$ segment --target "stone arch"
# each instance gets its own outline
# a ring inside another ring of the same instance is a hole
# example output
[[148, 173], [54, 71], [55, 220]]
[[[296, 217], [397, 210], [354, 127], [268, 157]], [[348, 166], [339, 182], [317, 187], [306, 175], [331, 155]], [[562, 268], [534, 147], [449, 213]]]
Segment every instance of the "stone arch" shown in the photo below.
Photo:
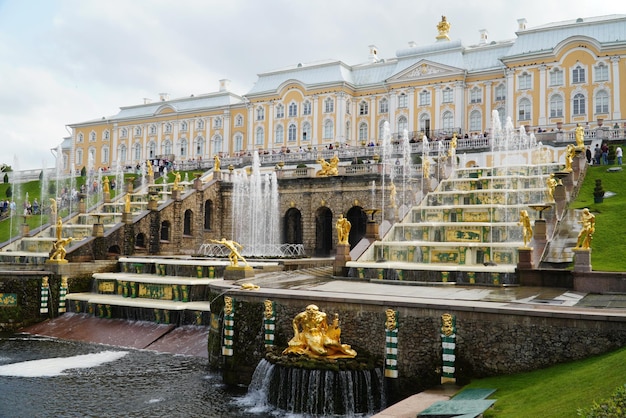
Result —
[[120, 245], [111, 245], [107, 250], [107, 257], [110, 259], [119, 257], [121, 254], [121, 248], [118, 246]]
[[190, 236], [192, 235], [193, 230], [192, 226], [193, 220], [193, 212], [191, 209], [187, 209], [184, 213], [183, 228], [183, 235]]
[[293, 208], [289, 208], [286, 213], [284, 219], [284, 224], [283, 229], [284, 233], [283, 242], [289, 244], [303, 244], [303, 234], [302, 215], [299, 209]]
[[348, 241], [351, 249], [360, 242], [361, 239], [365, 236], [366, 232], [367, 215], [364, 212], [362, 207], [358, 206], [354, 206], [348, 210], [345, 216], [351, 224], [351, 227]]
[[170, 239], [171, 229], [171, 225], [169, 221], [164, 221], [161, 223], [160, 234], [160, 240], [163, 241], [169, 241]]
[[316, 234], [315, 255], [322, 257], [328, 257], [333, 247], [332, 236], [333, 238], [333, 226], [332, 222], [333, 216], [332, 211], [326, 207], [321, 207], [317, 209], [315, 217]]
[[213, 217], [213, 203], [211, 199], [205, 201], [204, 208], [204, 229], [206, 230], [210, 230], [212, 229]]

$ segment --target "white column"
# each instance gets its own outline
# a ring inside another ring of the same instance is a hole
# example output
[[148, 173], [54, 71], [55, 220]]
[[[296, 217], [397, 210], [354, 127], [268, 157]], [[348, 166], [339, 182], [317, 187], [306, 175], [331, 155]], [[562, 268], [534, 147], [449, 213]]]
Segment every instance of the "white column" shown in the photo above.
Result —
[[492, 90], [493, 86], [491, 81], [484, 82], [485, 88], [485, 107], [484, 105], [485, 113], [484, 117], [485, 123], [485, 127], [484, 131], [488, 131], [491, 126], [492, 101]]
[[466, 113], [465, 90], [465, 83], [460, 81], [455, 83], [454, 90], [455, 116], [455, 123], [465, 131], [469, 130], [467, 125], [466, 127]]
[[540, 82], [539, 91], [539, 97], [536, 99], [539, 100], [539, 112], [538, 125], [544, 127], [544, 130], [547, 123], [547, 114], [546, 110], [547, 94], [546, 90], [547, 82], [547, 65], [543, 64], [539, 66], [539, 84]]
[[[387, 97], [389, 106], [388, 107], [388, 113], [386, 119], [391, 120], [395, 118], [397, 107], [398, 96], [394, 93], [389, 93], [384, 97]], [[413, 131], [414, 122], [412, 118], [409, 118], [408, 123], [408, 127], [409, 131]], [[378, 126], [376, 126], [376, 130], [374, 135], [371, 136], [377, 139], [378, 135]]]
[[620, 79], [619, 66], [620, 56], [615, 56], [610, 58], [612, 64], [612, 68], [613, 90], [612, 89], [613, 96], [613, 112], [612, 117], [614, 120], [621, 119], [621, 107], [620, 98], [621, 94], [620, 85]]
[[[415, 110], [417, 107], [415, 101], [415, 88], [409, 88], [407, 96], [408, 102], [409, 120], [413, 120], [415, 117]], [[391, 127], [391, 132], [397, 131], [397, 115], [395, 119], [390, 121]], [[418, 124], [419, 127], [419, 121]]]
[[348, 141], [345, 135], [345, 122], [346, 106], [345, 93], [340, 92], [337, 94], [336, 121], [337, 119], [336, 137], [336, 141], [343, 143]]
[[[265, 136], [266, 144], [267, 144], [266, 149], [273, 148], [275, 147], [275, 141], [273, 128], [274, 124], [275, 110], [275, 105], [274, 101], [270, 101], [267, 110], [266, 114], [267, 122], [267, 131]], [[282, 146], [285, 144], [283, 137], [283, 144], [280, 145]]]
[[[255, 121], [254, 106], [248, 102], [247, 106], [248, 116], [247, 120], [248, 120], [247, 136], [246, 140], [247, 148], [249, 149], [253, 149], [253, 145], [255, 142], [255, 138], [254, 119]], [[268, 148], [261, 145], [266, 149]]]
[[434, 112], [434, 125], [435, 129], [442, 129], [440, 105], [442, 101], [441, 93], [442, 95], [442, 90], [440, 85], [436, 85], [434, 88], [435, 91], [433, 95], [432, 107]]
[[[222, 123], [223, 131], [224, 143], [228, 144], [227, 145], [227, 149], [230, 150], [235, 148], [231, 146], [230, 129], [230, 111], [229, 109], [225, 109], [223, 113], [223, 125]], [[249, 149], [247, 150], [251, 151], [254, 149]]]
[[313, 147], [317, 147], [321, 142], [319, 136], [319, 113], [323, 112], [323, 109], [319, 109], [319, 96], [315, 94], [312, 98], [313, 103], [312, 108], [313, 115], [312, 134], [311, 143]]
[[[369, 106], [370, 110], [369, 115], [370, 113], [370, 123], [369, 138], [371, 138], [377, 136], [378, 128], [376, 122], [377, 110], [376, 103], [376, 99], [375, 95], [370, 97], [370, 102]], [[369, 142], [368, 138], [365, 140]], [[358, 139], [358, 135], [357, 133], [357, 137]], [[359, 145], [358, 142], [357, 145]]]
[[[507, 90], [506, 97], [506, 116], [509, 116], [515, 123], [516, 119], [516, 115], [514, 115], [515, 104], [514, 87], [514, 78], [515, 74], [513, 69], [508, 69], [505, 71], [506, 77], [506, 86]], [[500, 121], [503, 123], [505, 121]]]

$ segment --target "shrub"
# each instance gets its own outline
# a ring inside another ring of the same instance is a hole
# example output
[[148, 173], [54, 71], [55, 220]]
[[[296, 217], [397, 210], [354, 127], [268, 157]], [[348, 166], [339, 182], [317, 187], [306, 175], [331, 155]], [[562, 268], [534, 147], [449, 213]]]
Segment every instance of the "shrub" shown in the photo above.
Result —
[[612, 394], [610, 398], [595, 403], [589, 408], [578, 410], [578, 415], [587, 418], [604, 418], [621, 417], [626, 416], [626, 386], [621, 386]]

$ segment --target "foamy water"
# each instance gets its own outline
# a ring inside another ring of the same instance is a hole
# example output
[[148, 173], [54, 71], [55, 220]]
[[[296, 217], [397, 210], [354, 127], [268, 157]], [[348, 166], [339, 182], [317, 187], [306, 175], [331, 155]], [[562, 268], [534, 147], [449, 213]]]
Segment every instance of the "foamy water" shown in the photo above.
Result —
[[34, 360], [4, 365], [0, 366], [0, 376], [29, 377], [50, 377], [64, 375], [66, 370], [73, 369], [83, 369], [97, 367], [103, 364], [118, 360], [129, 353], [126, 351], [104, 351], [97, 353], [80, 355], [69, 357], [62, 357]]

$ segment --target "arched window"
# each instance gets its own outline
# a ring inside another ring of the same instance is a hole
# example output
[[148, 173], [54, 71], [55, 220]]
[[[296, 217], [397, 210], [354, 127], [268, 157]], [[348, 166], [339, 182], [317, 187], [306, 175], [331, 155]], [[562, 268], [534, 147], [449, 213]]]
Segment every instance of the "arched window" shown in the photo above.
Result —
[[334, 125], [332, 120], [328, 119], [324, 122], [324, 134], [323, 139], [332, 139], [334, 136]]
[[297, 141], [297, 130], [296, 125], [292, 123], [288, 127], [288, 140], [289, 142], [293, 142]]
[[235, 119], [235, 126], [239, 127], [243, 126], [243, 116], [241, 115], [237, 115]]
[[234, 151], [236, 151], [237, 152], [242, 150], [243, 148], [243, 136], [239, 133], [235, 135], [234, 140]]
[[400, 94], [398, 97], [398, 107], [400, 108], [404, 108], [408, 107], [408, 98], [406, 94], [404, 93], [400, 93]]
[[217, 129], [221, 129], [222, 127], [222, 118], [220, 117], [216, 117], [214, 120], [214, 128]]
[[479, 87], [474, 87], [470, 92], [470, 103], [481, 103], [482, 101], [482, 89], [478, 88]]
[[384, 130], [385, 122], [387, 122], [385, 119], [381, 120], [378, 126], [378, 138], [383, 138], [385, 134]]
[[[119, 152], [118, 159], [122, 164], [126, 162], [127, 160], [127, 149], [125, 145], [121, 145], [119, 148]], [[81, 160], [80, 164], [82, 164], [82, 158], [81, 156]]]
[[368, 127], [367, 123], [363, 122], [359, 124], [359, 141], [367, 141], [368, 139]]
[[136, 161], [141, 161], [142, 157], [142, 148], [140, 143], [135, 143], [133, 146], [133, 159]]
[[218, 153], [222, 152], [223, 144], [223, 139], [221, 135], [218, 134], [213, 137], [214, 145], [214, 153]]
[[195, 155], [197, 156], [201, 156], [204, 154], [205, 146], [205, 141], [203, 137], [199, 136], [195, 138]]
[[281, 125], [277, 125], [275, 131], [275, 143], [280, 144], [284, 142], [284, 127]]
[[329, 97], [324, 100], [324, 112], [326, 113], [330, 113], [334, 112], [334, 101], [333, 99]]
[[558, 117], [563, 117], [564, 104], [563, 97], [559, 94], [554, 94], [550, 99], [550, 116], [551, 118]]
[[310, 141], [311, 139], [311, 125], [309, 122], [305, 122], [302, 127], [302, 140], [305, 141]]
[[563, 72], [560, 68], [556, 68], [550, 72], [550, 78], [549, 85], [552, 86], [558, 86], [563, 85], [564, 81]]
[[518, 120], [521, 121], [526, 121], [531, 120], [531, 104], [530, 100], [526, 98], [522, 98], [519, 102], [518, 115]]
[[475, 110], [470, 113], [470, 128], [469, 126], [470, 131], [482, 132], [482, 122], [481, 113], [479, 110]]
[[454, 123], [453, 114], [451, 111], [445, 111], [442, 116], [442, 128], [447, 131], [451, 131], [454, 127]]
[[171, 229], [169, 221], [164, 221], [161, 223], [160, 236], [160, 240], [163, 241], [169, 241], [170, 239], [170, 229]]
[[186, 139], [184, 138], [180, 140], [180, 152], [179, 156], [184, 159], [187, 155], [188, 149], [188, 144]]
[[101, 162], [107, 164], [109, 163], [109, 147], [107, 146], [103, 146], [101, 150]]
[[407, 118], [403, 115], [398, 118], [397, 127], [398, 127], [398, 131], [399, 133], [403, 133], [406, 129], [408, 132], [408, 122]]
[[296, 103], [294, 102], [289, 103], [288, 112], [289, 117], [297, 117], [297, 113], [298, 107]]
[[196, 123], [196, 128], [199, 132], [200, 131], [204, 130], [205, 124], [204, 120], [202, 119], [198, 119]]
[[597, 92], [595, 99], [595, 113], [602, 113], [606, 114], [609, 113], [609, 97], [608, 93], [604, 90], [601, 90]]
[[263, 107], [262, 106], [258, 106], [256, 110], [256, 120], [259, 121], [263, 121], [265, 118], [265, 111]]
[[311, 115], [311, 102], [307, 100], [303, 104], [303, 114], [304, 116]]
[[361, 101], [359, 104], [359, 115], [368, 115], [369, 111], [369, 107], [367, 102], [365, 101]]
[[157, 128], [155, 124], [151, 124], [149, 128], [149, 134], [154, 136], [155, 135], [157, 134]]
[[171, 133], [172, 131], [172, 124], [168, 122], [168, 123], [165, 124], [164, 129], [165, 133]]
[[284, 107], [282, 104], [278, 104], [275, 109], [276, 109], [276, 118], [284, 118]]
[[431, 95], [429, 91], [425, 90], [424, 90], [419, 93], [419, 105], [422, 106], [429, 106], [431, 103]]
[[585, 72], [585, 70], [582, 66], [578, 65], [572, 71], [572, 83], [576, 84], [579, 83], [584, 83], [586, 79]]
[[532, 87], [532, 78], [530, 74], [526, 72], [524, 72], [518, 76], [518, 90], [524, 90], [531, 89]]
[[191, 209], [187, 209], [184, 213], [183, 231], [183, 235], [190, 236], [192, 235], [192, 229], [193, 213]]
[[163, 144], [163, 154], [167, 155], [171, 155], [172, 153], [172, 143], [170, 140], [166, 140]]
[[608, 66], [601, 62], [595, 67], [594, 68], [594, 80], [595, 82], [599, 82], [608, 81], [609, 77], [609, 75]]
[[257, 127], [255, 135], [255, 145], [264, 145], [264, 131], [263, 127]]
[[182, 121], [180, 124], [180, 127], [181, 131], [187, 131], [188, 129], [188, 123], [186, 121]]
[[573, 115], [585, 115], [586, 113], [586, 108], [585, 97], [582, 93], [578, 93], [574, 95], [573, 100]]
[[156, 156], [156, 144], [154, 141], [150, 141], [148, 144], [148, 158], [150, 159], [154, 159]]
[[379, 113], [388, 113], [389, 111], [389, 104], [387, 99], [386, 98], [382, 98], [379, 103]]
[[78, 166], [83, 165], [83, 150], [81, 149], [77, 149], [76, 152], [76, 165]]

